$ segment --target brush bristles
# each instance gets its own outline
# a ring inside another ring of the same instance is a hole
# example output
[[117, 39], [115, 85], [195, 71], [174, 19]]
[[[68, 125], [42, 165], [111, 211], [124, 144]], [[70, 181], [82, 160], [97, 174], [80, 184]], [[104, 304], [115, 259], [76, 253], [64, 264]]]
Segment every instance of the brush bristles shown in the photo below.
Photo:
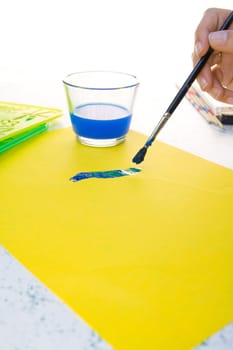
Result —
[[133, 162], [137, 164], [141, 163], [144, 159], [147, 151], [147, 147], [145, 146], [139, 150], [132, 160]]

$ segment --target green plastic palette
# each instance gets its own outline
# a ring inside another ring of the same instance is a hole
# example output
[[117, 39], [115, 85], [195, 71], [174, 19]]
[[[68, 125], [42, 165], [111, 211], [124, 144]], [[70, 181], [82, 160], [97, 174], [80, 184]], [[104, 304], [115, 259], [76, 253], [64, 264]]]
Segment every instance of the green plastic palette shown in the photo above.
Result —
[[20, 104], [8, 102], [0, 102], [0, 142], [9, 138], [15, 136], [39, 126], [47, 123], [58, 117], [62, 116], [63, 112], [59, 109], [36, 106], [24, 104]]

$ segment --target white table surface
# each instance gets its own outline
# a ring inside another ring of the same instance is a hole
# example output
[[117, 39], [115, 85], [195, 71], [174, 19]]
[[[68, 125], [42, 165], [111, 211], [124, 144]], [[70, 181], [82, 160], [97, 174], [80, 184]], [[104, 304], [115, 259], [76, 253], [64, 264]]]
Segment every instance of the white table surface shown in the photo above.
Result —
[[0, 339], [1, 349], [8, 350], [79, 350], [112, 350], [112, 349], [91, 327], [77, 315], [28, 271], [25, 267], [0, 245]]

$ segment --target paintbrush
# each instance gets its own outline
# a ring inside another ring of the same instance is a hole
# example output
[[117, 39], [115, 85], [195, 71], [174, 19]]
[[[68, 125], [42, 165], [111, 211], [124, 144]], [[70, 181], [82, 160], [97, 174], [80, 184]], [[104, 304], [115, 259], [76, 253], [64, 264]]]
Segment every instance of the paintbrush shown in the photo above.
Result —
[[[174, 98], [164, 114], [155, 128], [152, 133], [147, 140], [145, 144], [136, 154], [133, 158], [132, 161], [137, 164], [141, 163], [144, 160], [148, 147], [150, 147], [158, 134], [167, 122], [184, 97], [191, 86], [204, 66], [207, 61], [214, 50], [210, 46], [207, 52], [204, 56], [203, 55], [194, 67], [192, 71]], [[225, 30], [229, 27], [233, 20], [233, 10], [226, 19], [222, 25], [219, 30]]]

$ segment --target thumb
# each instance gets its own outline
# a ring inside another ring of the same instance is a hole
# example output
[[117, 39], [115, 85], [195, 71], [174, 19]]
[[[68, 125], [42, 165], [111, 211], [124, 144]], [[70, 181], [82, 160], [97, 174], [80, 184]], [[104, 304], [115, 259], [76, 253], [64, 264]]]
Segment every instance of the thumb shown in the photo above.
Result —
[[228, 53], [233, 53], [233, 30], [222, 30], [224, 31], [211, 32], [209, 35], [209, 41], [210, 45], [214, 50], [223, 52]]

